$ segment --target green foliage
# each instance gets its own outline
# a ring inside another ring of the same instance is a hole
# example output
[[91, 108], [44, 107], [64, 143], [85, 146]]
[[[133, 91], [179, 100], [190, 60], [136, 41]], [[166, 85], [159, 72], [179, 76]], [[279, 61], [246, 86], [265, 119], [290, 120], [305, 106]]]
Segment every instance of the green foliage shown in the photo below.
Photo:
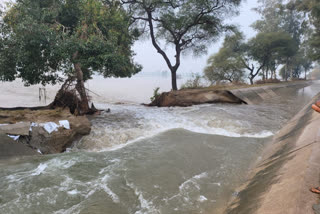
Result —
[[17, 0], [12, 7], [3, 14], [0, 29], [0, 80], [6, 81], [10, 81], [16, 78], [22, 78], [26, 85], [39, 83], [46, 84], [54, 84], [61, 79], [61, 74], [68, 76], [74, 74], [74, 70], [73, 65], [76, 63], [80, 64], [84, 75], [84, 80], [91, 78], [93, 73], [96, 72], [106, 77], [125, 77], [133, 75], [141, 70], [141, 66], [134, 63], [132, 59], [133, 54], [131, 47], [135, 37], [128, 31], [129, 25], [129, 18], [118, 4], [111, 3], [107, 5], [103, 5], [100, 0]]
[[245, 67], [241, 59], [242, 55], [242, 48], [243, 36], [241, 32], [236, 32], [234, 35], [228, 36], [225, 39], [222, 47], [217, 54], [211, 56], [208, 60], [206, 68], [204, 70], [205, 77], [213, 84], [217, 82], [225, 81], [234, 82], [239, 82], [243, 81], [245, 71]]
[[158, 88], [155, 88], [153, 92], [153, 96], [150, 98], [151, 102], [155, 101], [161, 94], [159, 93], [160, 87], [156, 87]]
[[256, 11], [262, 15], [260, 20], [256, 21], [252, 26], [256, 31], [264, 33], [281, 32], [285, 32], [291, 35], [292, 38], [299, 44], [300, 44], [305, 34], [309, 30], [308, 21], [304, 18], [304, 14], [297, 10], [296, 9], [296, 5], [290, 2], [286, 4], [280, 0], [270, 0], [268, 1], [259, 1], [263, 3], [259, 8], [255, 8]]
[[260, 33], [255, 37], [246, 42], [245, 41], [242, 33], [236, 30], [235, 30], [233, 34], [226, 37], [222, 47], [217, 54], [214, 55], [209, 58], [207, 67], [205, 69], [205, 75], [208, 80], [213, 83], [220, 81], [238, 82], [242, 80], [245, 74], [245, 69], [249, 71], [249, 78], [252, 85], [253, 83], [253, 79], [259, 74], [262, 69], [269, 70], [269, 69], [274, 70], [277, 64], [284, 63], [290, 57], [294, 56], [297, 51], [297, 46], [295, 41], [289, 34], [282, 32]]
[[198, 74], [192, 74], [192, 78], [186, 81], [181, 87], [181, 89], [191, 89], [202, 88], [204, 87], [201, 81], [202, 80], [202, 76]]
[[[257, 21], [253, 24], [253, 28], [262, 33], [282, 33], [284, 32], [290, 35], [293, 40], [295, 41], [296, 49], [291, 56], [288, 56], [285, 62], [282, 62], [285, 66], [280, 73], [286, 80], [288, 77], [288, 72], [290, 72], [291, 78], [298, 78], [302, 71], [310, 68], [311, 58], [316, 59], [317, 51], [319, 50], [320, 44], [317, 45], [316, 35], [312, 31], [318, 31], [320, 25], [318, 24], [320, 20], [313, 23], [316, 28], [310, 27], [310, 21], [314, 20], [311, 15], [308, 19], [304, 11], [312, 13], [311, 11], [316, 11], [317, 5], [319, 6], [320, 4], [318, 0], [293, 0], [289, 1], [275, 0], [263, 1], [265, 0], [260, 0], [261, 6], [255, 9], [261, 15], [261, 19]], [[275, 70], [276, 68], [275, 63], [271, 63], [271, 67]]]
[[297, 53], [298, 49], [297, 45], [293, 38], [289, 34], [282, 32], [273, 32], [269, 33], [260, 33], [255, 37], [251, 39], [248, 43], [248, 54], [255, 60], [262, 64], [265, 64], [266, 66], [270, 65], [276, 61], [278, 63], [282, 63], [288, 58], [293, 56]]
[[177, 0], [162, 1], [156, 0], [149, 0], [147, 1], [137, 0], [131, 1], [122, 1], [129, 4], [134, 17], [143, 22], [148, 21], [143, 19], [139, 19], [138, 16], [149, 20], [148, 13], [152, 16], [152, 21], [155, 25], [157, 30], [156, 35], [156, 39], [164, 39], [167, 43], [175, 45], [180, 43], [184, 50], [191, 49], [195, 54], [200, 53], [207, 49], [207, 41], [215, 41], [221, 33], [229, 27], [231, 27], [223, 23], [225, 16], [235, 14], [239, 5], [241, 0], [212, 1], [202, 0], [189, 0], [185, 1]]
[[299, 11], [307, 12], [308, 16], [309, 15], [308, 19], [313, 25], [313, 29], [314, 29], [311, 36], [309, 40], [310, 50], [310, 56], [311, 56], [313, 60], [320, 61], [320, 1], [318, 0], [292, 0], [292, 3], [294, 3]]
[[[209, 0], [170, 0], [166, 1], [152, 0], [123, 0], [122, 2], [127, 5], [132, 14], [131, 16], [137, 27], [141, 27], [139, 31], [144, 32], [147, 24], [152, 43], [158, 53], [162, 55], [168, 67], [173, 75], [173, 89], [177, 90], [176, 79], [176, 73], [181, 63], [180, 58], [183, 53], [193, 52], [196, 56], [206, 52], [209, 42], [213, 42], [217, 40], [223, 32], [228, 30], [232, 27], [223, 22], [226, 18], [236, 14], [241, 0], [207, 1]], [[165, 41], [167, 45], [173, 46], [175, 53], [174, 61], [170, 59], [162, 46], [160, 41]]]

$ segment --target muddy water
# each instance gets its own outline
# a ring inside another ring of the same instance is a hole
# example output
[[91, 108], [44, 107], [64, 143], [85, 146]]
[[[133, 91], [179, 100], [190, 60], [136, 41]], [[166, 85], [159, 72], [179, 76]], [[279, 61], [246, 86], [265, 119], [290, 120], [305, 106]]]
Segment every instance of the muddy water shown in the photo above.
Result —
[[98, 108], [111, 108], [111, 113], [105, 113], [92, 119], [93, 132], [67, 153], [52, 156], [23, 158], [0, 163], [0, 213], [106, 213], [110, 214], [133, 213], [139, 214], [204, 213], [220, 213], [233, 193], [233, 189], [244, 179], [251, 164], [255, 162], [264, 146], [289, 118], [320, 90], [319, 83], [302, 89], [282, 91], [283, 97], [277, 97], [257, 105], [204, 105], [185, 108], [148, 108], [134, 104], [117, 105], [100, 102]]

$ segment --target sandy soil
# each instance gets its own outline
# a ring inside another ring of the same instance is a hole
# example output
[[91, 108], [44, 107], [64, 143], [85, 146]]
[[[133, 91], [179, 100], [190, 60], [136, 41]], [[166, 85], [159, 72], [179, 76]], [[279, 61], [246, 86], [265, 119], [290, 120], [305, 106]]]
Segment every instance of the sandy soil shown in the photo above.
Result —
[[64, 109], [59, 108], [51, 110], [37, 110], [33, 111], [28, 109], [22, 110], [0, 110], [0, 124], [11, 124], [19, 122], [35, 122], [39, 123], [48, 122], [54, 122], [58, 123], [60, 119], [61, 120], [66, 120], [74, 117], [70, 112], [68, 109]]

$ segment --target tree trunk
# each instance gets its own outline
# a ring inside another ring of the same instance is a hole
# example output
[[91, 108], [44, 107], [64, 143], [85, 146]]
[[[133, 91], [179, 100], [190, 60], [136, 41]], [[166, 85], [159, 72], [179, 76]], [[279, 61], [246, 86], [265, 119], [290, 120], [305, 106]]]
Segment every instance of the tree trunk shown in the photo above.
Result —
[[172, 90], [176, 91], [177, 89], [178, 91], [177, 87], [177, 83], [176, 70], [171, 70], [171, 76], [172, 86]]
[[303, 79], [307, 80], [307, 72], [305, 68], [305, 78]]
[[270, 79], [269, 78], [268, 74], [269, 72], [270, 71], [266, 70], [266, 80]]
[[79, 108], [81, 112], [79, 112], [80, 115], [89, 113], [90, 109], [89, 107], [88, 98], [86, 92], [86, 90], [84, 84], [83, 77], [83, 73], [81, 67], [79, 63], [74, 63], [75, 75], [76, 73], [77, 80], [76, 89], [78, 92], [80, 96], [81, 101], [80, 104], [80, 108]]
[[250, 81], [250, 84], [253, 85], [253, 82], [254, 76], [250, 76], [252, 77], [249, 77]]

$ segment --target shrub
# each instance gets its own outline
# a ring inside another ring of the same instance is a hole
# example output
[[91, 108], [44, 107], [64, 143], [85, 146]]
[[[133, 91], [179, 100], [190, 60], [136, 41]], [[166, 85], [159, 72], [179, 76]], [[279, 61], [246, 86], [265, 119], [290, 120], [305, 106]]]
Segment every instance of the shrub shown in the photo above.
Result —
[[151, 102], [155, 101], [161, 94], [159, 93], [160, 87], [156, 87], [158, 88], [155, 88], [153, 92], [153, 96], [150, 98]]
[[202, 80], [202, 76], [198, 74], [192, 74], [192, 78], [186, 81], [181, 87], [181, 89], [188, 89], [203, 88], [204, 86], [201, 81]]
[[257, 84], [261, 84], [274, 83], [278, 83], [282, 82], [278, 79], [267, 79], [265, 80], [258, 80], [254, 83]]

